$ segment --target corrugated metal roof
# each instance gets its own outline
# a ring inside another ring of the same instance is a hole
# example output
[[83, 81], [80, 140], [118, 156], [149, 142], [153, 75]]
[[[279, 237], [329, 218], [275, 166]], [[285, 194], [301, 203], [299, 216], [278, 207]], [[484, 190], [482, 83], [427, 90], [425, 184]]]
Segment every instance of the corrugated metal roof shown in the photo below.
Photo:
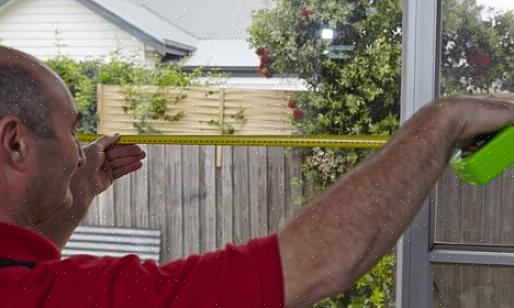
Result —
[[196, 48], [186, 65], [191, 66], [249, 67], [254, 67], [258, 65], [258, 59], [246, 41], [248, 35], [246, 30], [250, 23], [252, 14], [255, 10], [272, 5], [270, 0], [142, 0], [87, 0], [93, 1], [114, 12], [124, 19], [132, 23], [157, 37], [163, 37], [174, 42], [195, 46]]
[[79, 226], [74, 231], [62, 252], [63, 257], [86, 254], [100, 257], [105, 256], [121, 257], [131, 253], [137, 255], [142, 259], [150, 259], [158, 262], [161, 249], [161, 231], [148, 229], [120, 228], [97, 226]]
[[228, 67], [254, 67], [258, 66], [258, 58], [254, 52], [249, 46], [246, 40], [229, 40], [221, 39], [219, 40], [202, 40], [196, 45], [197, 49], [193, 54], [191, 58], [186, 62], [186, 66], [205, 66]]
[[191, 32], [196, 36], [202, 39], [245, 39], [247, 35], [246, 29], [250, 23], [252, 12], [260, 8], [266, 7], [271, 5], [271, 0], [134, 0], [140, 3], [144, 3], [149, 7], [159, 12], [163, 16], [175, 24]]
[[192, 50], [198, 41], [196, 37], [179, 26], [174, 24], [150, 8], [143, 4], [130, 1], [110, 0], [77, 0], [95, 11], [94, 4], [102, 9], [107, 10], [108, 12], [129, 23], [133, 26], [164, 44], [172, 45], [176, 47], [185, 49]]

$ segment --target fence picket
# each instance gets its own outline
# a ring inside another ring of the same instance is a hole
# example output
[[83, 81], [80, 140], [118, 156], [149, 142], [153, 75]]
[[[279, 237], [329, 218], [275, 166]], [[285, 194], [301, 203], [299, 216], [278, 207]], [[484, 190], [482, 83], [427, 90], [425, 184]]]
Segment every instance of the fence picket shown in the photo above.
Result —
[[216, 249], [216, 190], [215, 155], [215, 147], [213, 146], [200, 147], [200, 247], [201, 251], [208, 251]]
[[234, 243], [240, 243], [249, 239], [250, 235], [249, 206], [250, 206], [249, 191], [248, 169], [249, 169], [248, 151], [248, 147], [234, 147], [233, 151], [234, 177], [234, 187], [233, 191], [234, 195]]
[[254, 237], [266, 235], [268, 232], [268, 189], [268, 173], [267, 148], [263, 147], [248, 147], [249, 157], [249, 176], [250, 226], [250, 236]]
[[200, 253], [200, 209], [199, 156], [199, 146], [186, 145], [182, 147], [182, 157], [184, 158], [181, 163], [182, 167], [183, 193], [184, 215], [184, 254]]

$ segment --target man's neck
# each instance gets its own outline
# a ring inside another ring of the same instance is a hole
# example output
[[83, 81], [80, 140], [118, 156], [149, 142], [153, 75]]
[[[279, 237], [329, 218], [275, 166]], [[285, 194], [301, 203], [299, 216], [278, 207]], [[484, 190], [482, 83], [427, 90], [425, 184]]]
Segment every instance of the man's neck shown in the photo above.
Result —
[[[10, 224], [29, 229], [33, 225], [33, 221], [30, 218], [33, 216], [26, 212], [27, 207], [22, 205], [24, 203], [17, 202], [11, 198], [6, 198], [0, 202], [0, 222]], [[1, 190], [0, 195], [4, 195]]]

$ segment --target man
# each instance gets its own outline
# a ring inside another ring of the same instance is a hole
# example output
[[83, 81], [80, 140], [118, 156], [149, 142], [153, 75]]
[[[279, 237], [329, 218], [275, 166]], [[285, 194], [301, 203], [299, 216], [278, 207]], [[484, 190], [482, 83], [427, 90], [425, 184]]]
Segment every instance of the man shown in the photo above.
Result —
[[316, 301], [351, 287], [355, 280], [366, 272], [393, 245], [415, 214], [447, 163], [453, 148], [474, 136], [494, 131], [514, 123], [514, 105], [490, 99], [459, 98], [439, 100], [430, 104], [415, 115], [377, 155], [355, 169], [310, 204], [277, 235], [250, 241], [247, 245], [235, 246], [229, 245], [226, 249], [169, 263], [160, 267], [150, 261], [142, 263], [135, 257], [116, 258], [74, 257], [61, 261], [57, 247], [47, 239], [62, 248], [71, 233], [85, 213], [93, 197], [109, 186], [113, 180], [139, 168], [144, 154], [138, 146], [116, 147], [117, 136], [105, 136], [82, 151], [73, 132], [77, 119], [70, 95], [60, 80], [38, 61], [18, 51], [2, 48], [0, 52], [0, 197], [0, 256], [4, 266], [0, 268], [0, 307], [307, 307]]

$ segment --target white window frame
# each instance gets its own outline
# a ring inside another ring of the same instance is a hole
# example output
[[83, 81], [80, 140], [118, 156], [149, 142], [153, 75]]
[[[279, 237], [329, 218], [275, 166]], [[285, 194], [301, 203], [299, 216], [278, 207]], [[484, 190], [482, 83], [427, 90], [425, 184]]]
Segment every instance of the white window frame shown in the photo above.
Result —
[[[469, 264], [487, 266], [514, 266], [514, 249], [501, 246], [490, 245], [486, 246], [453, 244], [435, 245], [433, 237], [434, 231], [435, 204], [434, 199], [429, 197], [407, 231], [403, 235], [398, 243], [398, 260], [396, 290], [396, 308], [432, 308], [433, 289], [432, 264]], [[441, 0], [405, 0], [404, 7], [403, 30], [403, 52], [401, 116], [402, 123], [411, 117], [414, 113], [439, 95], [439, 60], [441, 20]]]

